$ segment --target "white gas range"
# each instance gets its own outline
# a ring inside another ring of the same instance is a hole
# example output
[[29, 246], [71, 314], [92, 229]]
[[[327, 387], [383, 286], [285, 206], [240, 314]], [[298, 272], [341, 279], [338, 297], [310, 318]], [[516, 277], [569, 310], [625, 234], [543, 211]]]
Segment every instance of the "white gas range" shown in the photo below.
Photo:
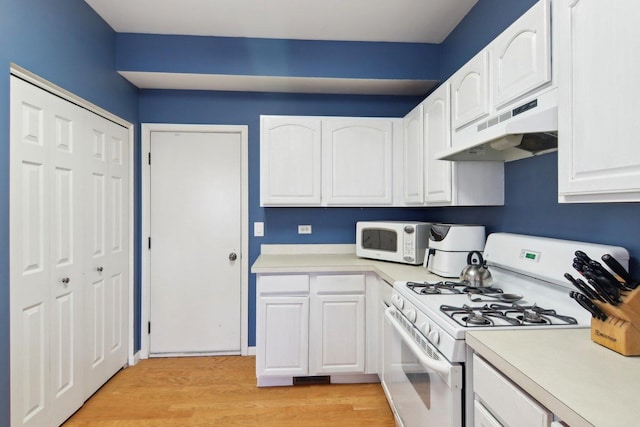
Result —
[[[382, 383], [399, 425], [407, 427], [434, 425], [473, 426], [473, 385], [471, 381], [471, 352], [465, 344], [465, 334], [471, 330], [497, 328], [507, 329], [574, 328], [589, 328], [591, 315], [569, 296], [570, 291], [576, 290], [563, 275], [571, 270], [575, 251], [581, 250], [596, 260], [607, 252], [625, 263], [629, 257], [625, 248], [505, 233], [493, 233], [487, 239], [484, 255], [493, 279], [492, 288], [470, 288], [464, 283], [448, 281], [419, 283], [402, 281], [394, 283], [390, 306], [385, 313], [385, 351]], [[522, 297], [516, 301], [500, 302], [500, 295]]]

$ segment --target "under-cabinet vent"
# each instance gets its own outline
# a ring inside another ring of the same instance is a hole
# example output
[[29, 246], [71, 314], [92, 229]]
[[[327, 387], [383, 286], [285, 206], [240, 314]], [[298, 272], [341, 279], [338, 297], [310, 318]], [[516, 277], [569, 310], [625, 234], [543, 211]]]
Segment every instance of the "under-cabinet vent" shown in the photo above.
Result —
[[293, 377], [293, 385], [300, 385], [323, 384], [330, 384], [330, 376], [315, 376]]

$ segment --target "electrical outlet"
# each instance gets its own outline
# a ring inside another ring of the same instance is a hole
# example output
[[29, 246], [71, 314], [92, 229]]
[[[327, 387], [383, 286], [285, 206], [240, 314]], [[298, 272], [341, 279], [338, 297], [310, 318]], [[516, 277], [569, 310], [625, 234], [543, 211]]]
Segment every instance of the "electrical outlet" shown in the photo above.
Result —
[[312, 234], [312, 226], [310, 225], [298, 225], [298, 234]]
[[264, 222], [254, 222], [254, 237], [263, 237], [264, 235]]

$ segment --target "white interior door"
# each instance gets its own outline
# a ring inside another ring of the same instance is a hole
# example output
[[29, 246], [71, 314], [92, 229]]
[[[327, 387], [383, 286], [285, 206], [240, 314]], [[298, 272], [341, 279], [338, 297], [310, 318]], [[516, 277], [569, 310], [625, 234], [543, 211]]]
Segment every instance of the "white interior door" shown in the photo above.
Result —
[[151, 239], [150, 262], [150, 356], [171, 354], [176, 355], [230, 353], [240, 353], [241, 347], [241, 199], [241, 134], [232, 132], [172, 132], [152, 131], [150, 141], [151, 153], [150, 182], [150, 221]]

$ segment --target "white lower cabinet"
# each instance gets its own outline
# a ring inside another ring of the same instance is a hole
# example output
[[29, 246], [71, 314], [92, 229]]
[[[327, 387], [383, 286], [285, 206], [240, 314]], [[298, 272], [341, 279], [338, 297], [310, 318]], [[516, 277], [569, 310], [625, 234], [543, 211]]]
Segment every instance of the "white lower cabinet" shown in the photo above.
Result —
[[473, 390], [475, 399], [474, 404], [474, 427], [486, 426], [523, 427], [548, 427], [553, 419], [552, 414], [544, 407], [505, 377], [482, 358], [473, 355]]
[[[368, 336], [365, 294], [368, 274], [293, 274], [257, 275], [256, 372], [259, 386], [292, 385], [294, 377], [315, 376], [338, 376], [333, 382], [341, 382], [340, 378], [348, 382], [358, 382], [357, 375], [376, 374], [376, 359], [371, 367], [367, 365]], [[372, 327], [371, 332], [376, 334], [376, 328]], [[369, 343], [375, 347], [375, 339]], [[378, 319], [372, 319], [374, 326]]]
[[311, 276], [310, 328], [310, 375], [320, 375], [340, 373], [365, 373], [365, 277], [363, 273], [355, 275], [331, 275]]

